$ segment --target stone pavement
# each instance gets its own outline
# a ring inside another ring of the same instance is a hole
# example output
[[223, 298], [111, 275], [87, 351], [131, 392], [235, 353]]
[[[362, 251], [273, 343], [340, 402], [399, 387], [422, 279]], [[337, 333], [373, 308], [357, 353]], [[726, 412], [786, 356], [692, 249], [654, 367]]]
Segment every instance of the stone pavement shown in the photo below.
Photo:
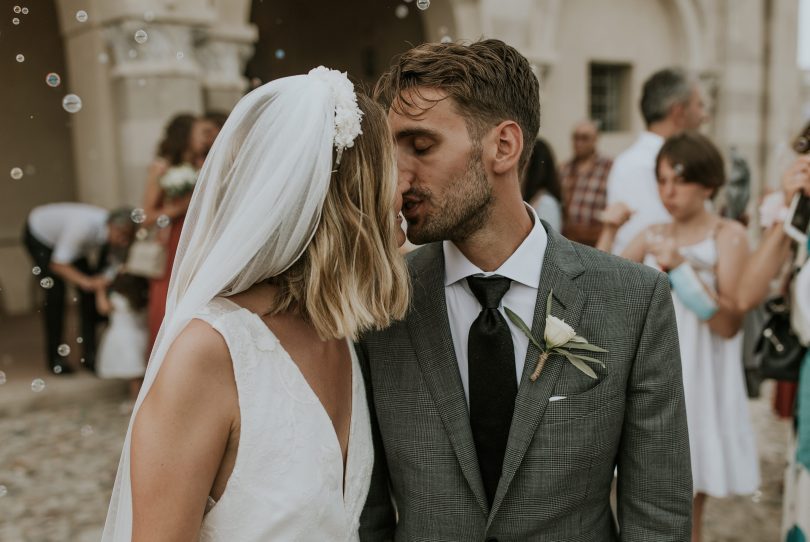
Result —
[[[0, 370], [5, 371], [7, 383], [0, 385], [0, 542], [79, 542], [99, 540], [129, 417], [125, 383], [101, 381], [86, 373], [64, 377], [49, 376], [40, 368], [37, 322], [29, 318], [0, 320]], [[754, 496], [709, 500], [707, 504], [704, 542], [777, 542], [779, 534], [782, 480], [789, 423], [775, 419], [770, 409], [771, 388], [765, 384], [762, 398], [749, 402], [761, 458], [762, 482], [761, 492]], [[31, 391], [31, 381], [38, 376], [45, 380], [45, 388], [40, 392]]]

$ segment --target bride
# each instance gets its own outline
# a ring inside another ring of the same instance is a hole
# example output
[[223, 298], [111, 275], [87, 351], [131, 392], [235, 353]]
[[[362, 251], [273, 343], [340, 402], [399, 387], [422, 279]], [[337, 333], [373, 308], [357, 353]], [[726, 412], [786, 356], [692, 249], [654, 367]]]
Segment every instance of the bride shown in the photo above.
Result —
[[165, 317], [127, 435], [103, 536], [103, 541], [220, 540], [355, 540], [369, 484], [373, 460], [369, 415], [360, 370], [350, 341], [365, 329], [383, 327], [406, 313], [409, 291], [407, 272], [396, 248], [404, 239], [396, 219], [402, 199], [397, 195], [393, 146], [383, 110], [365, 95], [357, 94], [345, 74], [319, 67], [304, 75], [278, 79], [255, 90], [239, 101], [202, 168], [174, 264]]

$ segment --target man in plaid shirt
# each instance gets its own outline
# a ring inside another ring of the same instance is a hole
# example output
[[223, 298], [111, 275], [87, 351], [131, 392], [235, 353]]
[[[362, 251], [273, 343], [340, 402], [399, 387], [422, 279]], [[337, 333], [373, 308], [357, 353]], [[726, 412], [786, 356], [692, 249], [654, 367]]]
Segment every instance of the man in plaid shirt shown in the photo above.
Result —
[[598, 129], [593, 121], [583, 121], [576, 125], [572, 134], [574, 155], [573, 159], [562, 166], [561, 171], [564, 217], [563, 235], [571, 240], [594, 247], [600, 235], [602, 225], [599, 219], [600, 214], [606, 205], [607, 178], [612, 164], [612, 160], [597, 153], [596, 148]]

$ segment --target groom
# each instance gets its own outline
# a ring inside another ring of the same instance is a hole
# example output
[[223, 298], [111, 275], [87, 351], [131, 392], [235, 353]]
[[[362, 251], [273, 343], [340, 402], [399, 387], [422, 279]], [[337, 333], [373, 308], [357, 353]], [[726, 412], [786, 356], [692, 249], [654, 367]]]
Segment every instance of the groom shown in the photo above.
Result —
[[[675, 322], [666, 275], [574, 243], [551, 231], [521, 199], [519, 183], [539, 127], [538, 83], [525, 57], [498, 39], [471, 44], [424, 44], [405, 53], [378, 84], [377, 93], [389, 107], [389, 121], [397, 147], [400, 182], [408, 184], [403, 210], [411, 242], [425, 245], [409, 257], [414, 299], [407, 318], [386, 330], [367, 334], [359, 346], [374, 422], [376, 457], [372, 484], [361, 523], [362, 541], [689, 541], [692, 492], [688, 438]], [[551, 293], [551, 315], [563, 320], [592, 344], [609, 351], [587, 354], [605, 364], [586, 362], [597, 378], [586, 375], [560, 354], [550, 356], [535, 382], [530, 377], [537, 365], [546, 322], [546, 301]], [[618, 534], [608, 502], [615, 467], [618, 471]], [[505, 314], [507, 306], [530, 327], [537, 345]]]

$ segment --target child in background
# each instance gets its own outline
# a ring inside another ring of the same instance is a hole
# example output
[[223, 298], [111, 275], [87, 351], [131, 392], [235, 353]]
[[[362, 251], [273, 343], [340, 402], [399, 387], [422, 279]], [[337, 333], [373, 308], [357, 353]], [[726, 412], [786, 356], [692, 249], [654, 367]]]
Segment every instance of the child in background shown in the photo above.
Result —
[[[658, 189], [663, 205], [672, 217], [672, 223], [653, 225], [638, 235], [623, 252], [623, 257], [650, 265], [668, 273], [673, 287], [672, 295], [678, 329], [690, 443], [694, 493], [692, 542], [700, 542], [703, 508], [707, 496], [722, 497], [755, 493], [759, 483], [758, 457], [748, 410], [746, 390], [741, 366], [742, 348], [741, 328], [744, 314], [737, 306], [737, 291], [741, 270], [750, 256], [745, 228], [737, 222], [720, 217], [709, 204], [726, 179], [722, 157], [710, 140], [696, 132], [686, 132], [669, 138], [659, 152], [656, 162]], [[615, 226], [606, 226], [608, 233], [615, 233]]]
[[148, 281], [144, 278], [124, 273], [117, 275], [108, 290], [100, 289], [96, 291], [96, 301], [98, 310], [101, 314], [109, 316], [109, 324], [101, 340], [98, 358], [97, 371], [98, 376], [105, 379], [120, 378], [130, 380], [130, 394], [132, 401], [136, 398], [140, 389], [146, 365], [148, 334], [145, 312], [148, 298]]

